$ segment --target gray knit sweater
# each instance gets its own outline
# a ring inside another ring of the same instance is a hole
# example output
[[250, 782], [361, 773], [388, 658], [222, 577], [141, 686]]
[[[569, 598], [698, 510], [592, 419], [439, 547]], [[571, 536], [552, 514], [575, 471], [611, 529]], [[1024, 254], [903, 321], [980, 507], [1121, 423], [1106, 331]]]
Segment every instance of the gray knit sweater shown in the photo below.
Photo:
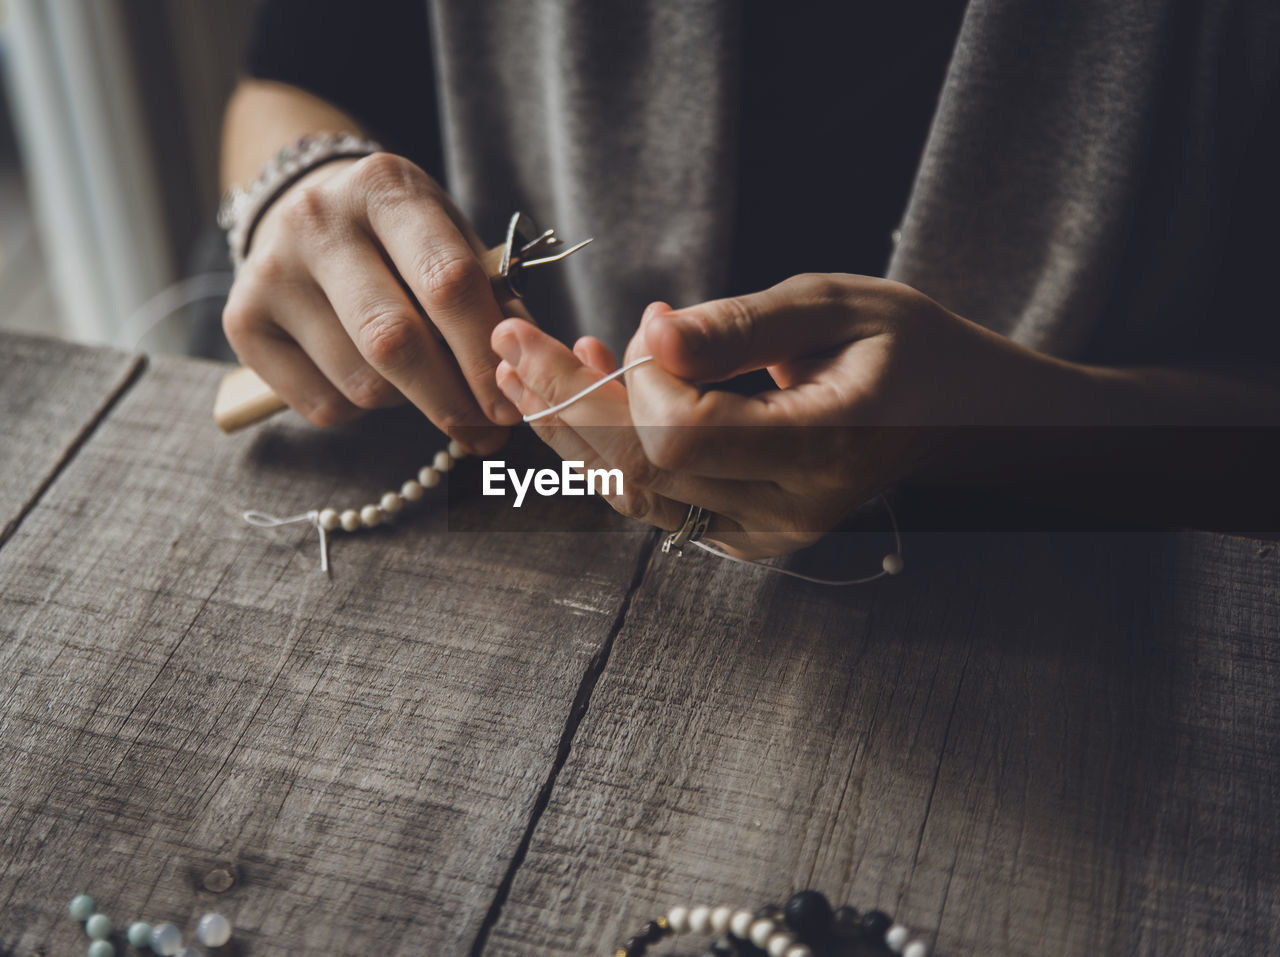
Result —
[[[1070, 358], [1151, 359], [1190, 345], [1213, 327], [1217, 290], [1241, 229], [1239, 186], [1260, 128], [1276, 122], [1274, 93], [1280, 85], [1280, 3], [1246, 0], [971, 0], [886, 275], [921, 289], [954, 311], [1037, 349]], [[500, 232], [510, 210], [522, 208], [570, 238], [593, 234], [598, 242], [559, 271], [536, 309], [541, 322], [564, 336], [590, 331], [620, 348], [648, 302], [662, 298], [679, 306], [736, 291], [725, 288], [733, 215], [738, 6], [733, 0], [656, 0], [617, 4], [582, 0], [429, 0], [448, 178], [455, 196], [485, 236]], [[814, 210], [815, 215], [856, 215], [856, 211]]]

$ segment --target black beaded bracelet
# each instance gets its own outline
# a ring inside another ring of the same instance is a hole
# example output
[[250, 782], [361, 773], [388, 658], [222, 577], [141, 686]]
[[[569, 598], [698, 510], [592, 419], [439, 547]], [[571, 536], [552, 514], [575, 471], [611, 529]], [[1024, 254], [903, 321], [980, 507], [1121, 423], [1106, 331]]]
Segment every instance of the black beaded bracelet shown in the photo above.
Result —
[[647, 957], [650, 946], [668, 937], [683, 934], [715, 935], [717, 939], [710, 945], [704, 957], [833, 957], [849, 953], [849, 948], [859, 943], [877, 944], [902, 957], [928, 957], [928, 948], [921, 940], [910, 940], [910, 931], [878, 908], [863, 913], [848, 905], [833, 909], [825, 896], [816, 890], [802, 890], [791, 896], [785, 905], [767, 905], [754, 912], [723, 907], [673, 907], [666, 916], [650, 921], [616, 950], [613, 957]]

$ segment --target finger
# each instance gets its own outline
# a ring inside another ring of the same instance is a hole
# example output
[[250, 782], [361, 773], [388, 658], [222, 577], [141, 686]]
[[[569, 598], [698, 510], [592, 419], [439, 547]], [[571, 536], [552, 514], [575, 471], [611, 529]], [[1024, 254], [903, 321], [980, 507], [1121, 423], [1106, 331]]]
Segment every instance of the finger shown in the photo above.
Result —
[[362, 411], [345, 398], [295, 342], [280, 335], [260, 334], [247, 338], [228, 335], [240, 362], [255, 371], [287, 405], [318, 427], [330, 427], [355, 419]]
[[449, 345], [469, 388], [492, 421], [508, 426], [520, 418], [498, 390], [494, 375], [498, 360], [489, 345], [491, 331], [505, 317], [495, 298], [487, 274], [470, 242], [436, 198], [423, 195], [404, 202], [370, 204], [368, 211], [369, 226], [407, 286]]
[[887, 282], [865, 276], [796, 276], [761, 292], [706, 302], [678, 310], [649, 308], [644, 321], [645, 340], [658, 362], [669, 371], [690, 381], [713, 382], [803, 356], [821, 353], [846, 342], [882, 331], [879, 311], [873, 307], [883, 296]]
[[365, 410], [400, 404], [405, 400], [400, 392], [368, 363], [356, 348], [319, 286], [307, 284], [290, 288], [286, 298], [272, 302], [274, 322], [297, 343], [328, 381], [333, 384], [352, 405]]
[[576, 341], [572, 352], [589, 368], [604, 375], [612, 374], [618, 367], [618, 363], [612, 351], [600, 340], [591, 336], [583, 336]]
[[351, 241], [329, 244], [311, 270], [352, 341], [371, 366], [422, 411], [436, 426], [480, 454], [495, 450], [505, 438], [483, 413], [449, 352], [429, 331], [427, 321], [418, 312], [374, 246], [368, 242]]
[[[627, 481], [625, 472], [623, 482], [618, 494], [602, 495], [616, 511], [625, 516], [663, 528], [674, 529], [679, 525], [687, 508], [658, 493]], [[530, 425], [538, 436], [566, 461], [582, 461], [585, 468], [609, 469], [618, 467], [605, 460], [593, 446], [575, 429], [562, 423], [554, 415], [536, 421]], [[504, 360], [499, 364], [496, 375], [497, 383], [509, 395], [522, 396], [529, 412], [540, 411], [549, 406], [535, 394], [526, 390], [513, 368]]]
[[[748, 513], [778, 491], [770, 485], [707, 478], [659, 468], [647, 457], [644, 447], [630, 421], [625, 391], [612, 382], [555, 415], [532, 421], [533, 428], [567, 426], [577, 432], [609, 466], [620, 469], [629, 484], [678, 501], [692, 503], [735, 517]], [[505, 357], [499, 367], [499, 383], [507, 396], [527, 415], [554, 406], [599, 378], [562, 345], [540, 331], [513, 320], [500, 326], [493, 337], [496, 350]]]

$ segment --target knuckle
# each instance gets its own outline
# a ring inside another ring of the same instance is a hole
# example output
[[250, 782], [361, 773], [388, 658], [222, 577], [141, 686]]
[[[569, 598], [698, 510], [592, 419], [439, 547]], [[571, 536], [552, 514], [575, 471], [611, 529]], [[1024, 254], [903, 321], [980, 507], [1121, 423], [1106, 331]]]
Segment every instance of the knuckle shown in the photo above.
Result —
[[323, 226], [331, 217], [332, 205], [328, 196], [320, 187], [312, 185], [300, 185], [291, 190], [281, 201], [282, 205], [280, 212], [283, 223], [293, 232], [316, 229]]
[[361, 159], [352, 168], [352, 175], [355, 182], [371, 193], [399, 193], [413, 187], [417, 178], [415, 174], [419, 172], [416, 166], [403, 157], [387, 152], [377, 152]]
[[357, 347], [376, 369], [400, 368], [412, 362], [418, 352], [418, 319], [398, 309], [372, 309], [358, 323]]
[[788, 293], [806, 301], [817, 303], [832, 303], [841, 300], [845, 293], [845, 286], [837, 274], [812, 272], [800, 274], [789, 278], [780, 285], [787, 288]]
[[432, 251], [423, 256], [416, 269], [418, 278], [429, 304], [445, 304], [464, 299], [472, 295], [486, 281], [480, 263], [471, 256], [452, 250]]
[[347, 379], [342, 385], [342, 390], [347, 399], [359, 409], [370, 410], [384, 407], [393, 403], [398, 395], [397, 390], [386, 380], [379, 376], [374, 376], [364, 372], [358, 372]]
[[273, 248], [265, 246], [254, 251], [248, 259], [243, 276], [245, 285], [251, 290], [259, 290], [277, 287], [286, 282], [292, 270], [289, 259], [279, 251]]
[[260, 326], [258, 311], [242, 301], [229, 300], [222, 314], [222, 326], [228, 341], [234, 348], [253, 338]]

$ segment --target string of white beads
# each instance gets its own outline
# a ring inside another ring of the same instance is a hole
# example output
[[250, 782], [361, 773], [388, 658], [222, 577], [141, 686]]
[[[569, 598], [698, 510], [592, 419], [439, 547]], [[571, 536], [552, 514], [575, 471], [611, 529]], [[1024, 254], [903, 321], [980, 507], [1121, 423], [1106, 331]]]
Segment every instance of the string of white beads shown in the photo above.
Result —
[[447, 447], [436, 452], [430, 465], [422, 466], [415, 479], [411, 478], [403, 483], [398, 491], [388, 491], [382, 494], [377, 503], [370, 503], [358, 508], [337, 509], [332, 507], [321, 508], [316, 515], [316, 521], [325, 532], [345, 531], [350, 532], [377, 527], [402, 512], [406, 505], [415, 504], [424, 498], [426, 490], [439, 485], [442, 473], [450, 471], [457, 462], [466, 457], [466, 451], [454, 440], [450, 440]]

